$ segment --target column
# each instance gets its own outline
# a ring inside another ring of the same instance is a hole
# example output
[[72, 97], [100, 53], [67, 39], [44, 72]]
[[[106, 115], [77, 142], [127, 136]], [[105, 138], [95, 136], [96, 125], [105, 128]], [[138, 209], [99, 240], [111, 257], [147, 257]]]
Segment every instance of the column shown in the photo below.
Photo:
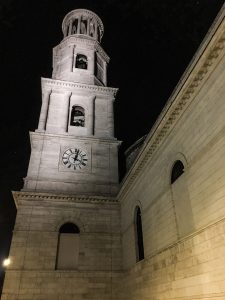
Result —
[[70, 66], [70, 71], [73, 72], [73, 68], [75, 67], [74, 62], [74, 48], [76, 47], [71, 45], [70, 60], [69, 58]]
[[116, 99], [112, 98], [114, 99], [110, 99], [108, 103], [108, 129], [109, 135], [110, 137], [114, 137], [114, 109], [113, 104], [114, 106], [114, 100]]
[[87, 121], [87, 135], [94, 135], [94, 110], [95, 98], [97, 97], [93, 96], [89, 98], [88, 115], [85, 116], [85, 121]]
[[88, 17], [87, 22], [87, 34], [89, 37], [90, 33], [90, 17]]
[[107, 85], [107, 64], [104, 60], [103, 65], [103, 82], [106, 87]]
[[49, 132], [54, 133], [58, 133], [58, 121], [60, 117], [60, 113], [59, 102], [61, 96], [59, 92], [53, 91], [52, 92], [50, 96], [48, 112], [46, 124], [46, 131]]
[[52, 90], [47, 90], [43, 92], [42, 99], [42, 103], [40, 115], [39, 119], [38, 130], [40, 131], [44, 131], [46, 128], [46, 123], [48, 112], [49, 102], [51, 91]]
[[96, 20], [94, 20], [94, 26], [95, 28], [94, 37], [97, 41], [98, 39], [98, 25]]
[[77, 34], [80, 34], [80, 30], [81, 20], [81, 16], [79, 16], [78, 19], [77, 32]]
[[47, 122], [46, 131], [52, 133], [65, 133], [67, 132], [68, 124], [69, 111], [69, 107], [71, 92], [57, 91], [55, 91], [51, 93], [48, 117]]
[[91, 56], [87, 57], [89, 58], [88, 61], [88, 69], [91, 73], [92, 74], [94, 75], [95, 67], [95, 61], [96, 57], [95, 56], [95, 52], [92, 52]]
[[72, 34], [72, 28], [73, 20], [71, 19], [69, 23], [69, 27], [68, 36]]
[[72, 94], [71, 92], [66, 92], [64, 95], [63, 103], [61, 104], [63, 104], [62, 117], [62, 121], [61, 128], [62, 132], [66, 133], [67, 131], [68, 133], [68, 127], [69, 115], [70, 111], [69, 113], [70, 103], [70, 98]]

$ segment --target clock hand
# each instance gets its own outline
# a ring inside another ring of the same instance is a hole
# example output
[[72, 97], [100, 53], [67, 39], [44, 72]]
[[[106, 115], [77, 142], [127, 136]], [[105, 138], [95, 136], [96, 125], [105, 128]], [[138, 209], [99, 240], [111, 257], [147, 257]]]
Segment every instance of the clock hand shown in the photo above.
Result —
[[76, 161], [79, 153], [79, 151], [78, 149], [74, 158], [74, 163]]

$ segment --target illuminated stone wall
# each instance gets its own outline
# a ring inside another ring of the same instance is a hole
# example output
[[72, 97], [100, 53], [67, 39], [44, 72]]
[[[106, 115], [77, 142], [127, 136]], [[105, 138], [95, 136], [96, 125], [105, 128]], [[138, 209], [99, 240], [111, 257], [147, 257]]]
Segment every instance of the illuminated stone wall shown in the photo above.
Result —
[[163, 251], [148, 257], [145, 260], [138, 263], [127, 271], [124, 277], [121, 285], [123, 293], [124, 299], [134, 300], [141, 299], [189, 299], [217, 299], [222, 300], [225, 296], [225, 289], [224, 280], [225, 282], [224, 267], [225, 263], [224, 254], [225, 222], [223, 220], [219, 222], [176, 243], [175, 243]]
[[[10, 252], [11, 264], [7, 270], [3, 290], [2, 299], [78, 299], [111, 299], [113, 293], [117, 299], [116, 287], [121, 275], [120, 209], [118, 203], [112, 200], [105, 198], [80, 198], [45, 194], [23, 193], [19, 192], [14, 194], [18, 207], [17, 217]], [[77, 225], [80, 230], [79, 239], [79, 247], [78, 264], [75, 269], [57, 270], [56, 266], [59, 230], [60, 226], [67, 222], [71, 222]]]
[[[123, 265], [126, 273], [122, 286], [125, 299], [225, 299], [225, 278], [224, 274], [225, 260], [224, 256], [225, 250], [225, 139], [225, 87], [224, 83], [225, 73], [225, 34], [223, 16], [218, 21], [190, 66], [146, 140], [146, 144], [140, 151], [137, 161], [129, 172], [120, 192], [123, 254]], [[136, 243], [134, 213], [136, 205], [141, 208], [145, 257], [142, 261], [136, 262]], [[184, 164], [184, 173], [171, 185], [171, 173], [173, 165], [178, 159]]]

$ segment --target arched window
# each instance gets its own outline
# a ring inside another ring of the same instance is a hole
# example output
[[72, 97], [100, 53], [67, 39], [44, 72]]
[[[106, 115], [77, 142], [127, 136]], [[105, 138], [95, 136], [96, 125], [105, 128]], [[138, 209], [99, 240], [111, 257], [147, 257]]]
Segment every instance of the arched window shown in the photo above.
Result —
[[84, 127], [85, 125], [85, 112], [83, 107], [79, 106], [73, 106], [71, 112], [70, 124], [71, 126]]
[[174, 164], [172, 169], [171, 178], [171, 184], [173, 184], [184, 172], [184, 167], [183, 163], [179, 160], [177, 160]]
[[77, 54], [76, 58], [76, 62], [75, 67], [81, 69], [87, 69], [88, 63], [87, 56], [86, 56], [82, 54]]
[[80, 232], [79, 228], [74, 224], [69, 222], [64, 224], [60, 227], [59, 231], [60, 235], [62, 233], [80, 233]]
[[57, 259], [56, 264], [56, 269], [72, 270], [77, 268], [78, 263], [79, 245], [79, 235], [80, 231], [78, 227], [75, 224], [71, 223], [66, 223], [61, 226], [59, 230], [58, 243]]
[[141, 211], [139, 206], [137, 206], [135, 210], [135, 225], [136, 243], [136, 258], [137, 262], [143, 260], [144, 258], [144, 248], [143, 239], [142, 224]]

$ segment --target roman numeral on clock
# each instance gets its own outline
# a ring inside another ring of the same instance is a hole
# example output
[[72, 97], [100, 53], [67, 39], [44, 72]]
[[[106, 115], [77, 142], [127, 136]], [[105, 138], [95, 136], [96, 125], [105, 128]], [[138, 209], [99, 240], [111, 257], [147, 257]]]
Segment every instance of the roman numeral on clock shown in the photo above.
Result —
[[65, 165], [69, 162], [68, 159], [63, 159], [63, 162]]
[[67, 149], [62, 155], [62, 163], [68, 168], [75, 171], [75, 170], [79, 170], [86, 166], [87, 165], [88, 157], [86, 153], [78, 148], [69, 148], [71, 149]]

